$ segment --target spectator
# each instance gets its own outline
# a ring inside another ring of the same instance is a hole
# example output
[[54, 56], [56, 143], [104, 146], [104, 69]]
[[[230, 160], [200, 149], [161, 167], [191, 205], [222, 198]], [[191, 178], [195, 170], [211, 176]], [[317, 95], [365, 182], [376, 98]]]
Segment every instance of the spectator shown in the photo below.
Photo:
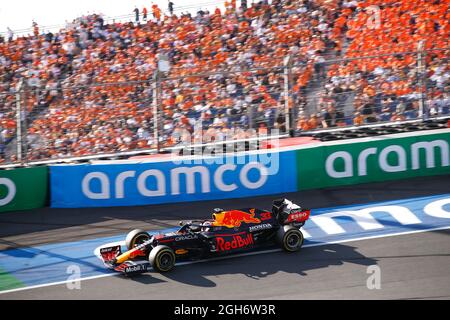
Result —
[[247, 10], [247, 0], [241, 0], [241, 7], [243, 11]]
[[309, 120], [305, 115], [301, 115], [298, 120], [297, 126], [297, 130], [299, 130], [306, 131], [311, 129], [309, 125]]
[[320, 55], [319, 55], [314, 58], [314, 68], [317, 78], [320, 79], [326, 76], [325, 71], [325, 64], [324, 66], [325, 59]]
[[140, 19], [139, 10], [136, 6], [133, 11], [135, 15], [135, 22], [138, 23], [139, 23]]
[[33, 20], [32, 24], [34, 36], [37, 37], [39, 36], [39, 29], [38, 24], [34, 21]]
[[161, 15], [161, 11], [157, 5], [158, 4], [153, 4], [152, 7], [152, 11], [154, 18], [157, 22], [160, 21]]
[[324, 128], [336, 127], [340, 123], [342, 123], [345, 119], [344, 120], [344, 115], [341, 111], [337, 111], [335, 107], [333, 105], [329, 105], [323, 115], [323, 120], [322, 124]]
[[406, 120], [405, 116], [396, 112], [392, 115], [392, 116], [390, 120], [390, 121], [394, 122], [398, 121], [402, 121]]
[[320, 127], [321, 125], [321, 120], [319, 119], [320, 115], [321, 114], [312, 114], [308, 122], [308, 126], [310, 130], [316, 129]]
[[362, 107], [361, 114], [366, 118], [371, 115], [375, 112], [375, 107], [372, 101], [368, 100], [366, 100]]
[[364, 116], [359, 112], [355, 112], [354, 115], [353, 120], [353, 124], [357, 126], [365, 124], [364, 123]]
[[[31, 148], [30, 160], [74, 155], [79, 156], [100, 152], [111, 152], [154, 147], [153, 132], [153, 97], [151, 77], [162, 54], [168, 57], [171, 67], [161, 85], [158, 109], [162, 125], [160, 143], [167, 146], [186, 138], [186, 134], [201, 118], [204, 130], [223, 138], [227, 133], [240, 137], [246, 135], [234, 125], [259, 129], [253, 110], [258, 110], [258, 121], [270, 130], [276, 128], [285, 129], [283, 72], [272, 67], [282, 66], [286, 54], [292, 55], [292, 95], [288, 105], [307, 108], [306, 97], [311, 79], [315, 73], [322, 73], [325, 89], [321, 95], [326, 112], [317, 115], [318, 110], [306, 110], [310, 115], [293, 125], [310, 129], [341, 126], [356, 119], [345, 119], [345, 114], [364, 113], [364, 122], [393, 118], [398, 106], [397, 118], [414, 117], [417, 113], [419, 90], [416, 71], [416, 53], [370, 59], [355, 59], [321, 68], [324, 56], [342, 54], [344, 58], [409, 51], [414, 51], [417, 40], [425, 40], [426, 49], [444, 48], [449, 35], [447, 18], [448, 4], [441, 1], [402, 0], [393, 5], [387, 0], [380, 6], [383, 28], [367, 31], [365, 9], [370, 3], [315, 0], [300, 2], [281, 0], [268, 5], [265, 1], [253, 3], [243, 10], [230, 0], [225, 11], [200, 11], [195, 17], [186, 12], [175, 16], [172, 3], [171, 17], [162, 21], [160, 9], [154, 4], [151, 9], [154, 19], [144, 24], [122, 23], [105, 24], [99, 15], [88, 15], [75, 20], [66, 28], [54, 33], [19, 38], [0, 45], [0, 92], [10, 92], [22, 77], [43, 90], [39, 98], [31, 96], [26, 105], [29, 112], [39, 105], [40, 113], [29, 124], [29, 134], [34, 142]], [[426, 97], [436, 112], [448, 112], [448, 93], [449, 77], [448, 50], [438, 50], [426, 56], [430, 80], [426, 83], [433, 88]], [[0, 96], [1, 124], [7, 139], [14, 136], [14, 96]], [[409, 24], [411, 11], [416, 17], [413, 24]], [[425, 21], [435, 21], [432, 29]], [[139, 23], [139, 9], [136, 14]]]
[[174, 10], [174, 4], [173, 2], [169, 0], [168, 3], [168, 9], [171, 16], [173, 16]]
[[148, 12], [146, 7], [144, 6], [142, 11], [143, 17], [143, 21], [145, 21], [146, 23], [147, 19], [147, 14]]
[[14, 33], [8, 26], [7, 29], [7, 34], [8, 42], [12, 42], [13, 41]]
[[385, 101], [382, 106], [382, 108], [380, 116], [380, 120], [381, 122], [385, 122], [390, 121], [390, 120], [392, 116], [391, 110], [389, 106]]

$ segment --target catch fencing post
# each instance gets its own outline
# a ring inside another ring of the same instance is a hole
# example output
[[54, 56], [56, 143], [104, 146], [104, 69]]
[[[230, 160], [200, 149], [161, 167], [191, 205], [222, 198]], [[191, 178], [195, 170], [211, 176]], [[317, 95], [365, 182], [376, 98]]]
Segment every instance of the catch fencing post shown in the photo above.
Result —
[[417, 72], [420, 91], [419, 110], [419, 115], [423, 120], [427, 120], [427, 114], [428, 110], [426, 108], [425, 99], [426, 89], [427, 91], [426, 82], [426, 53], [424, 49], [424, 42], [423, 40], [418, 43], [417, 62]]
[[158, 59], [158, 63], [157, 68], [154, 72], [153, 77], [153, 85], [152, 83], [153, 91], [153, 106], [154, 128], [154, 140], [156, 141], [156, 145], [157, 153], [161, 152], [160, 151], [159, 130], [161, 126], [159, 122], [159, 107], [162, 89], [161, 86], [161, 79], [164, 78], [165, 74], [170, 71], [170, 63], [168, 55], [163, 53], [159, 53], [157, 57]]
[[22, 163], [23, 159], [22, 150], [22, 115], [21, 100], [21, 96], [23, 84], [23, 78], [21, 78], [16, 86], [16, 140], [16, 151], [17, 161], [21, 163]]
[[160, 149], [159, 142], [159, 123], [158, 119], [159, 115], [158, 109], [159, 99], [159, 88], [160, 84], [159, 78], [160, 80], [159, 70], [154, 71], [152, 87], [153, 91], [153, 102], [152, 100], [153, 108], [153, 123], [154, 129], [153, 127], [154, 135], [154, 140], [156, 144], [157, 153], [159, 153]]
[[291, 118], [289, 102], [290, 102], [290, 83], [292, 67], [292, 57], [293, 56], [289, 55], [284, 58], [284, 83], [285, 111], [285, 112], [286, 133], [290, 134], [291, 124]]

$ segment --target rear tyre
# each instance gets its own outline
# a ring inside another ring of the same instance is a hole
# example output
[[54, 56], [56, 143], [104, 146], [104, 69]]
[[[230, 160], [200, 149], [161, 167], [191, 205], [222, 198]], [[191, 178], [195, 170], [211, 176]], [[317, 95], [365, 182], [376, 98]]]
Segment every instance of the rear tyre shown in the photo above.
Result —
[[167, 246], [163, 245], [159, 245], [152, 249], [149, 255], [149, 261], [151, 265], [156, 271], [161, 272], [168, 272], [174, 267], [176, 258], [173, 250]]
[[277, 241], [284, 250], [290, 252], [294, 252], [299, 251], [303, 244], [304, 238], [302, 233], [299, 229], [292, 226], [283, 226], [278, 230], [277, 235]]
[[150, 239], [150, 235], [146, 232], [140, 229], [135, 229], [133, 230], [127, 234], [125, 242], [127, 249], [129, 250], [133, 248], [138, 245], [139, 245], [146, 241]]

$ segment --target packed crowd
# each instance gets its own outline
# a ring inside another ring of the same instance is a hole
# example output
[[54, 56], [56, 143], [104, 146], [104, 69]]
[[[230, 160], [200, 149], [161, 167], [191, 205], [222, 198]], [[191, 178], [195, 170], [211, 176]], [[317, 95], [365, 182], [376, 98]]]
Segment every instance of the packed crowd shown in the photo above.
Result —
[[[151, 81], [159, 59], [164, 56], [169, 58], [171, 69], [161, 83], [160, 109], [162, 113], [161, 145], [172, 145], [184, 136], [183, 131], [192, 132], [195, 125], [201, 120], [205, 135], [218, 139], [236, 131], [236, 136], [246, 136], [236, 128], [265, 127], [284, 129], [283, 70], [273, 66], [282, 66], [284, 57], [290, 54], [293, 58], [295, 90], [299, 92], [305, 89], [315, 61], [323, 52], [326, 45], [333, 42], [329, 23], [337, 14], [337, 4], [324, 6], [322, 1], [284, 1], [260, 2], [247, 6], [244, 1], [238, 8], [235, 1], [227, 2], [225, 13], [217, 9], [213, 12], [200, 11], [195, 15], [187, 14], [164, 16], [155, 15], [145, 23], [120, 23], [106, 24], [96, 15], [81, 18], [55, 35], [34, 35], [23, 40], [36, 56], [24, 69], [34, 66], [38, 69], [34, 76], [48, 86], [56, 82], [54, 99], [46, 101], [48, 106], [31, 124], [29, 130], [30, 149], [29, 160], [67, 156], [80, 156], [94, 153], [124, 151], [155, 146], [153, 131], [153, 93]], [[43, 63], [43, 48], [49, 48], [55, 60], [64, 59], [65, 71], [60, 64]], [[13, 42], [5, 44], [10, 50], [15, 50]], [[50, 73], [51, 77], [43, 78]]]
[[[422, 0], [412, 1], [404, 0], [400, 1], [392, 0], [360, 2], [350, 1], [344, 3], [345, 8], [334, 25], [343, 28], [344, 40], [348, 45], [345, 51], [345, 58], [355, 59], [334, 64], [329, 67], [324, 91], [317, 109], [310, 117], [304, 116], [299, 118], [298, 126], [305, 130], [321, 127], [355, 125], [359, 125], [384, 121], [396, 121], [414, 119], [420, 116], [420, 108], [421, 92], [426, 93], [424, 104], [429, 106], [428, 115], [449, 115], [450, 69], [449, 59], [450, 17], [450, 5], [448, 1], [437, 1]], [[418, 72], [418, 50], [422, 50], [427, 69], [421, 86], [421, 76]], [[368, 59], [356, 59], [366, 55]], [[417, 46], [423, 41], [422, 49]]]
[[[263, 133], [272, 128], [285, 130], [284, 58], [291, 55], [292, 94], [286, 102], [295, 115], [300, 110], [296, 128], [302, 130], [375, 121], [392, 120], [396, 117], [413, 117], [418, 108], [416, 67], [416, 55], [375, 59], [353, 60], [324, 68], [322, 63], [330, 53], [350, 58], [372, 54], [413, 51], [418, 40], [425, 40], [425, 48], [448, 47], [449, 29], [448, 2], [419, 0], [414, 2], [385, 0], [360, 2], [344, 0], [284, 0], [262, 1], [247, 5], [247, 1], [231, 1], [225, 3], [225, 11], [173, 14], [173, 7], [168, 13], [155, 6], [148, 10], [135, 10], [135, 22], [106, 24], [100, 15], [83, 16], [56, 33], [41, 33], [36, 24], [31, 35], [14, 39], [0, 39], [0, 122], [3, 145], [13, 138], [15, 129], [14, 91], [20, 79], [24, 79], [29, 88], [35, 88], [36, 94], [27, 94], [24, 103], [28, 112], [28, 160], [87, 155], [155, 147], [153, 120], [154, 77], [159, 61], [166, 59], [170, 62], [170, 71], [163, 74], [160, 83], [161, 91], [157, 99], [160, 115], [160, 146], [169, 146], [181, 141], [199, 125], [207, 141], [226, 137], [245, 138], [252, 136], [250, 127]], [[428, 97], [432, 112], [448, 112], [448, 90], [449, 68], [447, 51], [434, 51], [426, 57], [431, 73], [428, 85], [437, 87], [432, 96]], [[318, 73], [325, 77], [325, 90], [317, 110], [305, 110], [308, 83]], [[362, 27], [367, 21], [366, 9], [373, 3], [381, 4], [381, 28], [370, 29]], [[352, 97], [355, 109], [352, 115], [344, 107]]]

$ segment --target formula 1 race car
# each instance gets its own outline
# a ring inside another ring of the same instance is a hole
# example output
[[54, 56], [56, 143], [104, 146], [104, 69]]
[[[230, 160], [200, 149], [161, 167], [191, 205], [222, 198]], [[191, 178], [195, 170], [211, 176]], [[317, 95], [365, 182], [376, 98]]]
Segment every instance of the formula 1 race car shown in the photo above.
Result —
[[310, 215], [310, 210], [302, 208], [286, 199], [273, 200], [272, 211], [251, 208], [232, 210], [215, 209], [210, 220], [180, 222], [180, 227], [178, 231], [164, 234], [151, 235], [141, 229], [136, 229], [128, 233], [125, 242], [127, 251], [122, 253], [120, 245], [100, 248], [100, 255], [106, 267], [127, 275], [146, 272], [150, 266], [157, 271], [162, 272], [170, 271], [174, 266], [176, 261], [204, 259], [242, 251], [277, 243], [285, 250], [289, 252], [296, 252], [302, 247], [304, 238], [300, 230]]

